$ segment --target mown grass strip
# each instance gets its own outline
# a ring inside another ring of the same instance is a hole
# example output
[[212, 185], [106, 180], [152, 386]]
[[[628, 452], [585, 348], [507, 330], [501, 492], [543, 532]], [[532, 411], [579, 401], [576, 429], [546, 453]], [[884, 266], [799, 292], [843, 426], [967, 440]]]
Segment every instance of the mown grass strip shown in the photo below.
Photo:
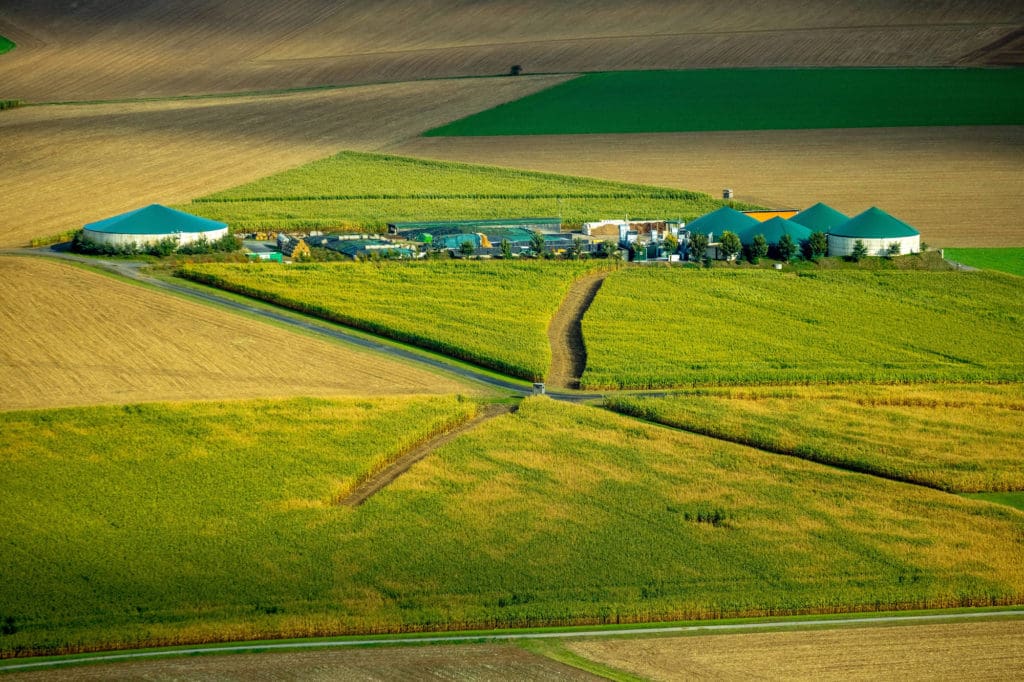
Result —
[[588, 358], [581, 384], [584, 389], [665, 388], [674, 386], [841, 382], [895, 383], [939, 381], [1024, 381], [1024, 287], [1020, 278], [996, 272], [804, 271], [797, 274], [726, 268], [707, 270], [653, 267], [623, 269], [607, 278], [582, 323]]
[[955, 262], [972, 267], [983, 269], [994, 270], [1024, 277], [1024, 248], [1015, 247], [1011, 248], [948, 248], [943, 250], [946, 258]]
[[605, 405], [615, 411], [684, 430], [852, 470], [953, 492], [1024, 490], [1024, 456], [1018, 446], [1024, 427], [1024, 385], [999, 385], [942, 384], [901, 386], [754, 387], [694, 390], [660, 398], [624, 395], [606, 397]]
[[685, 71], [638, 71], [589, 74], [428, 131], [424, 136], [455, 136], [680, 132], [696, 131], [975, 125], [1018, 125], [1024, 122], [1024, 74], [1018, 70], [929, 68], [895, 69], [831, 68], [827, 69], [716, 69]]

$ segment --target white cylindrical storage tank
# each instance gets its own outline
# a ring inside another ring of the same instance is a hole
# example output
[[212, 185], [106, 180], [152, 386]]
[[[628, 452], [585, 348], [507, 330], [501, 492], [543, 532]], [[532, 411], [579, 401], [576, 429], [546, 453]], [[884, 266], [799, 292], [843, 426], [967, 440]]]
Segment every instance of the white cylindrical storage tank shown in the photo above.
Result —
[[868, 256], [888, 256], [891, 245], [898, 243], [901, 255], [920, 252], [920, 235], [917, 230], [878, 208], [873, 207], [831, 230], [828, 236], [829, 256], [851, 256], [858, 240], [864, 244]]
[[140, 246], [159, 242], [169, 238], [180, 244], [187, 244], [204, 239], [213, 242], [228, 234], [228, 226], [223, 223], [199, 217], [157, 204], [149, 206], [103, 220], [88, 224], [83, 227], [83, 236], [93, 242], [121, 246], [133, 244]]

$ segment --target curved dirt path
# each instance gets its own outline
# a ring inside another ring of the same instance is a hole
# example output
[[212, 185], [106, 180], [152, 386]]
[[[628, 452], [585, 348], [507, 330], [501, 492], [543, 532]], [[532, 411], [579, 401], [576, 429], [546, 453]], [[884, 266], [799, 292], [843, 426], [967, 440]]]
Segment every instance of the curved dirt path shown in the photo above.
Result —
[[490, 404], [483, 408], [476, 416], [451, 429], [420, 444], [359, 486], [337, 503], [341, 506], [359, 506], [372, 496], [390, 484], [414, 465], [439, 447], [468, 431], [491, 419], [513, 411], [513, 406], [508, 404]]
[[586, 351], [583, 338], [581, 323], [583, 317], [610, 271], [604, 270], [585, 275], [573, 284], [549, 325], [548, 336], [551, 349], [552, 361], [547, 376], [546, 385], [553, 388], [578, 389], [580, 378], [586, 366]]

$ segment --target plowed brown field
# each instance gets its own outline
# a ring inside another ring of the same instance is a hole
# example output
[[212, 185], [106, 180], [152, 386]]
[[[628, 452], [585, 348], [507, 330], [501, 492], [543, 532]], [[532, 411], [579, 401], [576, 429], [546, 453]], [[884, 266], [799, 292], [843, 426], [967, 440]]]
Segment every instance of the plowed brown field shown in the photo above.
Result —
[[985, 0], [981, 2], [896, 0], [881, 2], [786, 0], [769, 3], [722, 0], [718, 2], [665, 3], [661, 0], [576, 0], [554, 3], [547, 0], [437, 0], [433, 2], [358, 0], [343, 3], [309, 0], [282, 3], [269, 0], [220, 0], [216, 3], [140, 0], [130, 3], [3, 3], [0, 7], [0, 31], [20, 45], [0, 61], [0, 96], [42, 101], [169, 95], [507, 73], [511, 64], [520, 64], [531, 73], [636, 68], [685, 68], [715, 66], [906, 65], [947, 65], [996, 41], [1024, 23], [1024, 9], [1014, 0]]
[[155, 202], [171, 204], [262, 177], [345, 149], [372, 150], [451, 120], [561, 81], [561, 76], [532, 78], [440, 81], [372, 86], [292, 95], [119, 104], [24, 108], [0, 112], [0, 135], [4, 172], [0, 174], [0, 246], [22, 245], [34, 238], [79, 228], [84, 224]]
[[568, 648], [580, 656], [653, 680], [710, 679], [904, 680], [967, 679], [1002, 680], [1019, 679], [1024, 666], [1024, 620], [855, 628], [831, 630], [661, 638], [651, 639], [596, 640], [569, 644]]
[[0, 300], [0, 328], [5, 342], [0, 346], [0, 410], [127, 402], [265, 397], [448, 393], [472, 391], [468, 385], [378, 356], [289, 332], [273, 326], [121, 282], [76, 267], [35, 258], [4, 257], [0, 259], [0, 278], [6, 290]]
[[415, 138], [386, 148], [388, 152], [429, 158], [475, 162], [698, 190], [720, 196], [723, 188], [734, 188], [736, 198], [778, 208], [803, 208], [822, 201], [851, 216], [876, 205], [916, 227], [931, 246], [1024, 246], [1024, 127], [953, 127], [685, 133], [669, 134], [480, 137], [476, 138]]

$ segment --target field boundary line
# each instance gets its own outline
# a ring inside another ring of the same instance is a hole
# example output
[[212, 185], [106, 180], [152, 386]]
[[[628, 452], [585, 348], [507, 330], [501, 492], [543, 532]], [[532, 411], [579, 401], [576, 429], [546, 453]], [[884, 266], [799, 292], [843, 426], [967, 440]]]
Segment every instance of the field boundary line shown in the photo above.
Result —
[[496, 403], [485, 406], [477, 415], [415, 445], [407, 452], [357, 486], [344, 497], [335, 502], [339, 506], [358, 507], [371, 497], [384, 489], [406, 472], [415, 464], [425, 458], [440, 447], [461, 435], [475, 428], [484, 422], [494, 418], [514, 411], [514, 405]]
[[487, 632], [419, 637], [406, 636], [287, 642], [270, 642], [227, 645], [79, 656], [68, 658], [0, 665], [0, 673], [61, 666], [137, 659], [229, 653], [260, 653], [271, 650], [331, 648], [442, 643], [473, 643], [530, 640], [612, 637], [625, 637], [639, 635], [685, 634], [814, 628], [833, 626], [863, 627], [878, 624], [939, 622], [949, 620], [970, 620], [984, 618], [1008, 618], [1015, 619], [1024, 617], [1024, 610], [992, 610], [979, 612], [850, 617], [830, 619], [772, 621], [763, 622], [665, 626], [630, 628], [503, 633]]

